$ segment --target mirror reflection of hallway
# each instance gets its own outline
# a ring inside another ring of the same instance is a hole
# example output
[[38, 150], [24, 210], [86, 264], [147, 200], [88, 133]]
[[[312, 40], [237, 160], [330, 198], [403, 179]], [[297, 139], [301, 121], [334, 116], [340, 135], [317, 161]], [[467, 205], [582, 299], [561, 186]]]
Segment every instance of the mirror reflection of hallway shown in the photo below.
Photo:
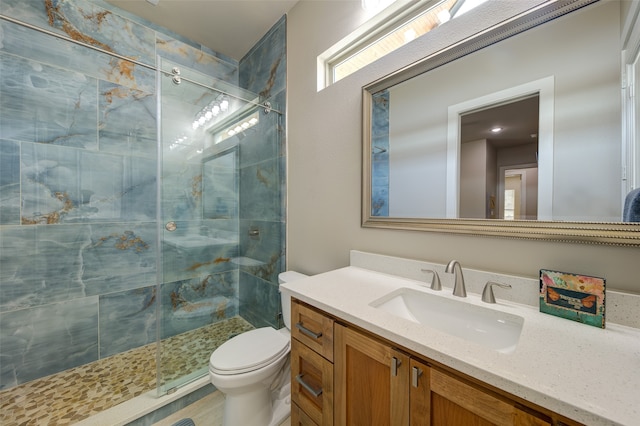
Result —
[[[463, 218], [494, 219], [537, 220], [538, 175], [537, 171], [538, 153], [539, 95], [533, 94], [497, 104], [488, 105], [460, 115], [460, 156], [459, 217]], [[510, 194], [517, 198], [515, 206], [507, 207], [506, 190], [514, 190]], [[509, 187], [508, 181], [512, 181], [513, 187]]]

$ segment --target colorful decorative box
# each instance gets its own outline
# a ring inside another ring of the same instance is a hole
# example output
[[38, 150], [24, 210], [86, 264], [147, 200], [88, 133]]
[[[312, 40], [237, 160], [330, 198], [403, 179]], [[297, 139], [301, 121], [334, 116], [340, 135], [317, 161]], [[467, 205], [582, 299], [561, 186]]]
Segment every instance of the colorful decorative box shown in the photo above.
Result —
[[540, 269], [540, 311], [546, 313], [601, 328], [605, 328], [605, 279], [556, 271]]

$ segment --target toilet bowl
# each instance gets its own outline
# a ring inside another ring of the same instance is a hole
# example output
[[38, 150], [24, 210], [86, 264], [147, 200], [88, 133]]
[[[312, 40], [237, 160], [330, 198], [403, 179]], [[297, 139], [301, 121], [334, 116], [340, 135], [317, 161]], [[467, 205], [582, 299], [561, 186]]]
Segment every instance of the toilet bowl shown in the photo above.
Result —
[[[223, 344], [211, 354], [209, 366], [209, 374], [212, 384], [225, 395], [223, 419], [223, 426], [277, 426], [290, 414], [290, 367], [289, 363], [290, 343], [290, 296], [281, 293], [282, 310], [285, 327], [278, 330], [271, 327], [263, 327], [237, 335]], [[284, 283], [307, 276], [290, 270], [279, 275], [279, 283]]]

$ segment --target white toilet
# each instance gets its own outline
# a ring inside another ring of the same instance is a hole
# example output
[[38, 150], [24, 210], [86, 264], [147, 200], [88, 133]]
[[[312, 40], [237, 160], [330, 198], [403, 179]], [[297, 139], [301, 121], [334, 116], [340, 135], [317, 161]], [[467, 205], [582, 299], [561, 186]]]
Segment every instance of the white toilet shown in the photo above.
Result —
[[[211, 354], [209, 366], [209, 374], [212, 384], [225, 395], [223, 426], [277, 426], [290, 414], [290, 366], [289, 362], [291, 315], [290, 296], [285, 296], [281, 291], [281, 299], [283, 318], [286, 327], [278, 330], [271, 327], [258, 328], [235, 336], [223, 344]], [[308, 276], [292, 271], [279, 274], [279, 284], [303, 278]]]

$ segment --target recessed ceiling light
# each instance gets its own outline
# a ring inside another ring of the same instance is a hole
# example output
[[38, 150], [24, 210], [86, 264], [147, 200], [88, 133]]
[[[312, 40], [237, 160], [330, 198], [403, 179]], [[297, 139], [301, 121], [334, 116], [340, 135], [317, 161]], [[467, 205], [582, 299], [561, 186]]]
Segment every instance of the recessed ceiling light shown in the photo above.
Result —
[[491, 132], [494, 133], [498, 133], [502, 131], [504, 129], [501, 127], [493, 127], [492, 129], [491, 127]]

